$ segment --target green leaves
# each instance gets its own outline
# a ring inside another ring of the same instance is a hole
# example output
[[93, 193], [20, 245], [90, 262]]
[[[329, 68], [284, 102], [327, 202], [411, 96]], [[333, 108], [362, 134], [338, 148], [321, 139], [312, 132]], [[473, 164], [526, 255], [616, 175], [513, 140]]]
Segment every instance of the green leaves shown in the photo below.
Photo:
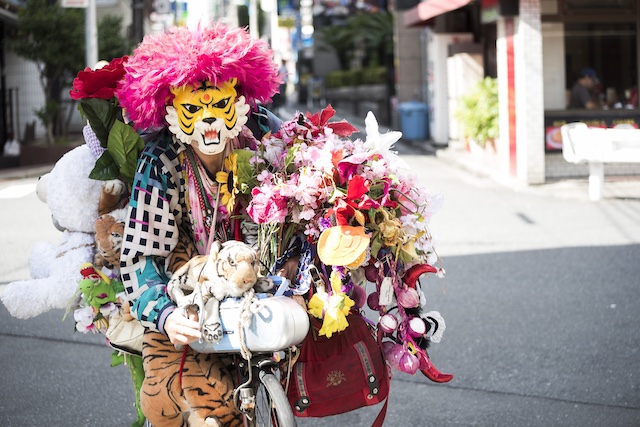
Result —
[[294, 145], [296, 146], [290, 147], [287, 151], [287, 153], [284, 162], [284, 170], [285, 170], [287, 174], [291, 174], [295, 172], [295, 156], [299, 150], [299, 145]]
[[456, 111], [456, 117], [460, 123], [464, 136], [475, 140], [480, 146], [484, 146], [488, 140], [499, 138], [499, 110], [498, 89], [497, 80], [489, 77], [487, 77], [478, 82], [468, 93], [461, 97], [460, 102]]
[[237, 155], [236, 166], [236, 174], [238, 181], [238, 190], [243, 194], [250, 194], [252, 189], [257, 185], [256, 173], [255, 170], [251, 164], [251, 157], [255, 154], [249, 150], [239, 149], [233, 152]]
[[85, 98], [80, 101], [79, 108], [84, 116], [88, 119], [92, 128], [101, 144], [101, 146], [106, 148], [108, 143], [109, 131], [114, 124], [117, 116], [121, 111], [121, 109], [114, 106], [112, 102], [104, 99], [94, 98]]
[[316, 28], [318, 36], [320, 50], [329, 51], [334, 50], [338, 58], [341, 70], [349, 70], [351, 60], [359, 49], [364, 49], [370, 65], [381, 65], [390, 66], [386, 59], [393, 54], [393, 16], [387, 12], [380, 12], [376, 13], [363, 13], [358, 15], [350, 16], [344, 24], [327, 26]]
[[97, 161], [94, 167], [89, 176], [89, 178], [97, 180], [110, 180], [118, 178], [119, 174], [119, 168], [111, 155], [108, 151], [105, 151]]
[[142, 139], [135, 131], [132, 127], [117, 120], [115, 120], [108, 135], [107, 144], [107, 149], [98, 160], [89, 177], [95, 179], [104, 180], [120, 178], [131, 185], [136, 170], [138, 157], [144, 147], [144, 143]]
[[137, 165], [137, 160], [140, 153], [144, 147], [144, 143], [142, 139], [131, 126], [125, 124], [119, 121], [115, 121], [109, 135], [108, 144], [108, 149], [120, 169], [120, 173], [126, 182], [132, 183]]

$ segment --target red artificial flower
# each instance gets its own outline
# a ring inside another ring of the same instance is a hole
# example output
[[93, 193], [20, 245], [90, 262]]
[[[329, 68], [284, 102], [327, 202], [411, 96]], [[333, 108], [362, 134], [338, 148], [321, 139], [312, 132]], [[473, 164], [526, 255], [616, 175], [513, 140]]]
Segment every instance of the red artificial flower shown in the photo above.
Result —
[[380, 204], [366, 195], [370, 188], [367, 180], [361, 176], [355, 175], [349, 182], [346, 195], [335, 200], [335, 207], [328, 211], [328, 215], [335, 213], [337, 225], [348, 225], [351, 217], [362, 215], [359, 211], [379, 208]]
[[386, 178], [381, 180], [382, 186], [382, 192], [381, 196], [375, 199], [382, 205], [389, 208], [394, 209], [398, 206], [397, 202], [391, 199], [391, 192], [390, 194], [391, 186], [391, 182], [390, 178]]
[[336, 122], [328, 123], [329, 119], [333, 117], [335, 113], [335, 111], [331, 105], [329, 105], [318, 113], [312, 115], [307, 111], [307, 116], [312, 124], [319, 128], [327, 127], [332, 129], [334, 134], [340, 137], [348, 137], [359, 130], [344, 120]]
[[70, 93], [71, 98], [75, 100], [79, 100], [87, 98], [96, 98], [108, 100], [114, 97], [117, 86], [119, 82], [125, 74], [124, 65], [128, 59], [128, 55], [120, 58], [116, 58], [103, 68], [94, 70], [88, 67], [78, 73], [77, 77], [73, 80], [73, 87]]

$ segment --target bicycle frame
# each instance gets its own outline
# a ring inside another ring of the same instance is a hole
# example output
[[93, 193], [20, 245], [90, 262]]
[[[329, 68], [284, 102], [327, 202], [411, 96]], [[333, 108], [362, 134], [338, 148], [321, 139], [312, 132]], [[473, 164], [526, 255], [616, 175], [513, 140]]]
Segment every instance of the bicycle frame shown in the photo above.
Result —
[[275, 373], [279, 370], [279, 363], [272, 358], [273, 353], [256, 353], [249, 361], [245, 360], [238, 361], [238, 370], [246, 373], [246, 380], [234, 390], [234, 403], [237, 409], [243, 413], [246, 427], [296, 427], [295, 417], [280, 382]]
[[248, 379], [237, 387], [234, 392], [234, 403], [237, 409], [246, 415], [250, 411], [254, 410], [255, 401], [254, 370], [257, 374], [261, 370], [272, 368], [277, 368], [278, 364], [271, 358], [272, 354], [260, 353], [261, 354], [254, 355], [249, 362], [251, 367], [247, 370], [247, 360], [242, 360], [238, 365], [238, 369], [246, 369], [248, 377]]

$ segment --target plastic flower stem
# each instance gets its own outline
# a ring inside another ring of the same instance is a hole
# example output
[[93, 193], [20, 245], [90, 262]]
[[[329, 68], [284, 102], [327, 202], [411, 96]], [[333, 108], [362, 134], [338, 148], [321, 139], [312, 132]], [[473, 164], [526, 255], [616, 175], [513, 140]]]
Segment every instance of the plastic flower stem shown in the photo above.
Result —
[[[419, 206], [415, 201], [406, 194], [397, 189], [393, 188], [390, 188], [389, 192], [399, 193], [400, 194], [414, 205], [415, 208], [418, 208]], [[409, 208], [398, 199], [396, 202], [403, 207], [408, 210], [410, 210]]]
[[[397, 304], [397, 309], [401, 319], [400, 320], [398, 330], [398, 335], [400, 339], [405, 347], [407, 342], [414, 342], [407, 331], [408, 317], [404, 308], [399, 304]], [[388, 265], [389, 269], [389, 277], [391, 278], [394, 288], [394, 293], [397, 299], [398, 291], [401, 285], [400, 281], [398, 279], [397, 273], [398, 265], [397, 260], [387, 256], [385, 260]]]

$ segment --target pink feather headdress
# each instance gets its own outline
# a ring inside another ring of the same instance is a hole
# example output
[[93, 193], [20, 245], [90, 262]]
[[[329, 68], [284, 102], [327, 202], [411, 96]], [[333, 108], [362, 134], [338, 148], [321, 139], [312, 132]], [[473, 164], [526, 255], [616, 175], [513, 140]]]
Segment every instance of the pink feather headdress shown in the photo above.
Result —
[[202, 81], [208, 80], [217, 85], [235, 77], [238, 81], [237, 90], [240, 95], [244, 95], [248, 103], [253, 104], [257, 101], [267, 103], [278, 90], [281, 81], [277, 66], [273, 61], [273, 52], [265, 41], [254, 39], [243, 28], [230, 28], [220, 24], [207, 28], [190, 29], [186, 27], [175, 27], [160, 35], [150, 35], [145, 37], [129, 59], [125, 66], [126, 73], [117, 91], [118, 99], [137, 129], [148, 129], [166, 126], [165, 118], [165, 108], [174, 99], [169, 88], [195, 84]]

